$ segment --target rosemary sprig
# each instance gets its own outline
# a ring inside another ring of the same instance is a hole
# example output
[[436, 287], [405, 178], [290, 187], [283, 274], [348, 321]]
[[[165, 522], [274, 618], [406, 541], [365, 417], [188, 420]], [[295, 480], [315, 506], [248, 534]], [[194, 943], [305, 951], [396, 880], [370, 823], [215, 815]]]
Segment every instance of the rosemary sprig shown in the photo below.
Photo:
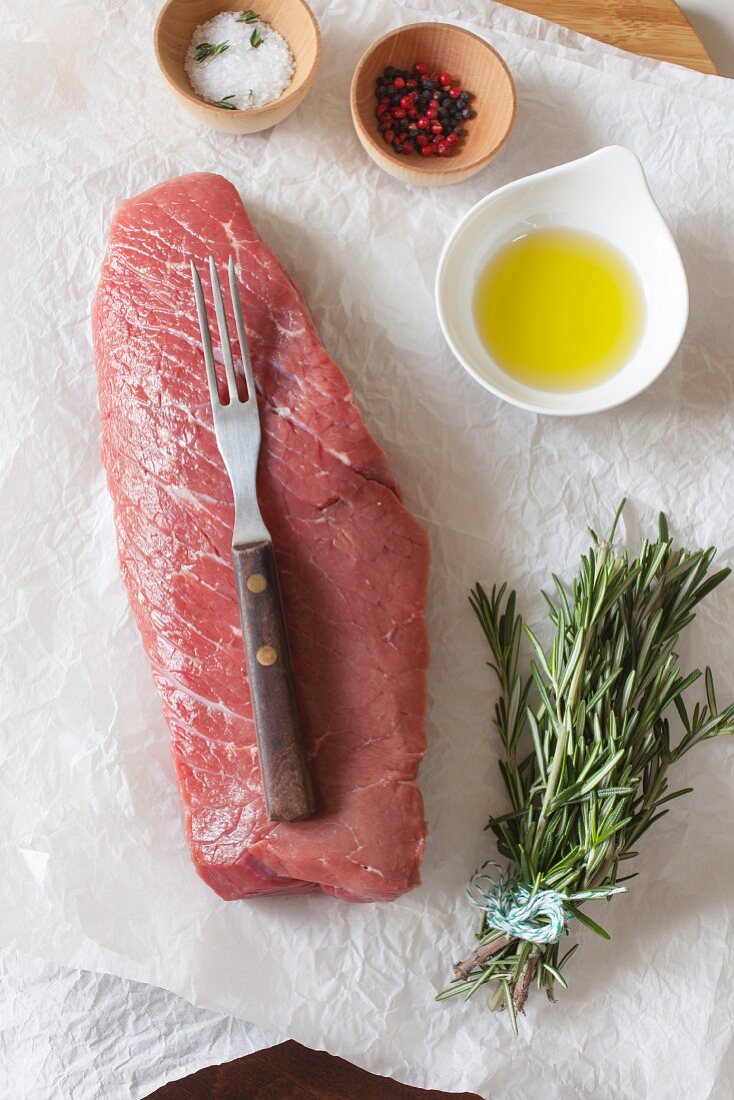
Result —
[[[544, 594], [554, 637], [546, 650], [517, 613], [515, 593], [494, 586], [489, 596], [478, 583], [469, 598], [488, 642], [500, 692], [493, 719], [505, 752], [499, 766], [510, 801], [510, 812], [488, 820], [500, 853], [510, 864], [512, 879], [532, 892], [552, 890], [562, 895], [565, 913], [607, 940], [609, 934], [586, 913], [585, 906], [635, 875], [620, 875], [620, 864], [636, 857], [639, 838], [668, 811], [668, 802], [690, 792], [690, 788], [669, 791], [668, 769], [699, 742], [734, 731], [734, 705], [718, 708], [710, 669], [704, 675], [705, 700], [690, 709], [683, 700], [687, 690], [702, 674], [697, 670], [685, 675], [680, 671], [676, 649], [680, 634], [694, 617], [696, 605], [729, 575], [729, 568], [710, 574], [715, 548], [690, 552], [673, 547], [665, 517], [660, 515], [658, 540], [643, 542], [635, 559], [612, 545], [623, 502], [608, 537], [601, 541], [592, 530], [593, 545], [582, 561], [570, 594], [554, 574], [554, 597]], [[471, 997], [482, 987], [494, 986], [489, 1007], [506, 1007], [514, 1031], [533, 982], [553, 1000], [556, 984], [566, 988], [565, 969], [578, 945], [563, 953], [560, 942], [544, 944], [516, 938], [490, 924], [485, 910], [473, 954], [454, 966], [455, 980], [438, 998]], [[520, 652], [523, 635], [533, 651], [528, 674], [520, 670]], [[675, 742], [669, 720], [674, 707], [683, 730]]]
[[217, 101], [212, 101], [212, 105], [227, 110], [237, 110], [236, 106], [229, 101], [233, 99], [236, 93], [230, 94]]
[[253, 48], [257, 48], [263, 43], [263, 38], [258, 28], [255, 28], [252, 33], [250, 39], [250, 43]]
[[250, 8], [249, 10], [241, 12], [237, 17], [236, 21], [248, 24], [255, 22], [260, 18], [259, 14]]
[[215, 45], [207, 42], [202, 42], [197, 45], [195, 55], [196, 62], [202, 62], [207, 59], [212, 58], [221, 54], [229, 48], [229, 42], [225, 41]]

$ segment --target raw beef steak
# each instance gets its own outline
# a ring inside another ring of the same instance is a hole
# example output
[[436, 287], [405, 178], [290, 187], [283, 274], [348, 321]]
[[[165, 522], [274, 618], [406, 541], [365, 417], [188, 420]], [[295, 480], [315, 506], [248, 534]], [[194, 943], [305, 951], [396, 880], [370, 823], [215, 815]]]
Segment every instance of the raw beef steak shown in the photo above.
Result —
[[[415, 779], [424, 750], [425, 675], [428, 652], [423, 613], [429, 561], [426, 534], [404, 507], [384, 453], [367, 432], [345, 378], [325, 352], [297, 288], [254, 231], [235, 188], [219, 175], [197, 174], [168, 181], [123, 204], [115, 219], [92, 314], [102, 428], [102, 455], [114, 504], [121, 569], [170, 728], [192, 859], [201, 877], [225, 899], [317, 890], [351, 901], [391, 900], [417, 884], [425, 836], [422, 800]], [[233, 516], [231, 490], [214, 437], [188, 264], [192, 258], [203, 273], [211, 253], [222, 271], [231, 253], [237, 265], [263, 427], [258, 493], [264, 518], [275, 543], [300, 705], [319, 808], [316, 817], [297, 824], [271, 824], [265, 814], [230, 553]]]

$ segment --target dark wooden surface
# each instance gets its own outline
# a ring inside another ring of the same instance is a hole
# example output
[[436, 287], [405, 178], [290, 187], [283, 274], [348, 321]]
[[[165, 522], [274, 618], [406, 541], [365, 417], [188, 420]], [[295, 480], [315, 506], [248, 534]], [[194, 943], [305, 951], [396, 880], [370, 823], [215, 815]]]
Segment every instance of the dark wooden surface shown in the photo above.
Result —
[[383, 1077], [374, 1076], [341, 1059], [307, 1049], [294, 1042], [286, 1043], [218, 1067], [210, 1067], [181, 1081], [169, 1084], [156, 1091], [148, 1100], [164, 1100], [481, 1100], [472, 1093], [448, 1093], [415, 1089]]
[[254, 709], [262, 783], [268, 815], [271, 821], [291, 822], [307, 818], [314, 812], [315, 803], [297, 708], [293, 674], [272, 543], [263, 542], [233, 550], [233, 563], [239, 601], [250, 690]]

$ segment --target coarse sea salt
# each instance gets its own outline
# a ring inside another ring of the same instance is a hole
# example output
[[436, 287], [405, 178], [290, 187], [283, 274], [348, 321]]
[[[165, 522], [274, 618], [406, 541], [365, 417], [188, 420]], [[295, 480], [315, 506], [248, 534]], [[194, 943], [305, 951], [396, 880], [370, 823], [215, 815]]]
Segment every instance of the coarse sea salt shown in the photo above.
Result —
[[[225, 104], [231, 108], [245, 110], [265, 105], [277, 99], [291, 83], [295, 66], [292, 54], [284, 37], [260, 18], [246, 22], [239, 18], [244, 12], [223, 12], [195, 29], [185, 58], [185, 68], [194, 92], [209, 103]], [[205, 43], [215, 47], [227, 42], [227, 48], [200, 61], [196, 60], [198, 48]], [[260, 39], [260, 45], [252, 45]]]

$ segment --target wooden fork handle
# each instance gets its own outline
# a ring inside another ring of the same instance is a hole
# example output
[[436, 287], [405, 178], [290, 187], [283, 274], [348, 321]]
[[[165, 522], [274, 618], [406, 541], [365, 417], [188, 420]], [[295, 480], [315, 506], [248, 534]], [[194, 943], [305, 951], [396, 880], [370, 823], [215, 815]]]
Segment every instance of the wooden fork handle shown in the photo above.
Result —
[[262, 784], [268, 817], [271, 821], [294, 822], [311, 816], [315, 810], [315, 802], [298, 714], [292, 669], [273, 548], [270, 541], [233, 549], [233, 559], [259, 754]]

